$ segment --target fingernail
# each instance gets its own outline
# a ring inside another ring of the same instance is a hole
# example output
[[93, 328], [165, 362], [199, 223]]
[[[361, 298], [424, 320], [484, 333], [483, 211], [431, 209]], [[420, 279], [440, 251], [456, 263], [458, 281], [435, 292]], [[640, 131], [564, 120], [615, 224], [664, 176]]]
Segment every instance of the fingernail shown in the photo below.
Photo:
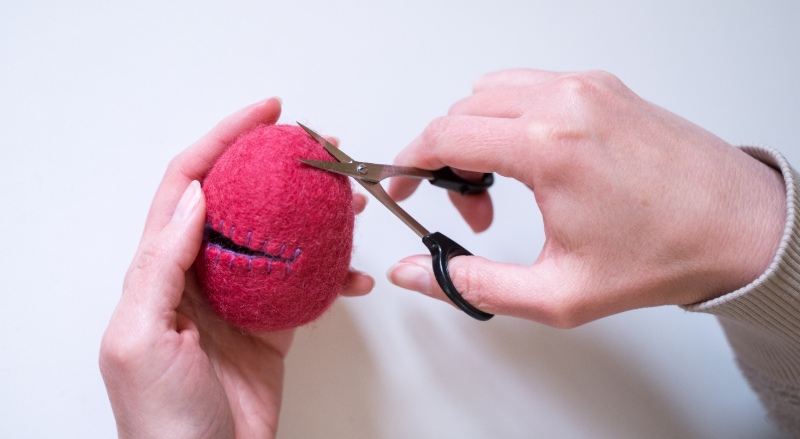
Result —
[[283, 105], [283, 101], [282, 98], [276, 96], [271, 98], [272, 99], [276, 100], [281, 106]]
[[431, 285], [430, 276], [427, 270], [415, 264], [403, 263], [398, 263], [391, 267], [387, 274], [389, 281], [402, 288], [413, 290], [427, 295], [431, 295]]
[[187, 218], [194, 210], [197, 206], [200, 198], [201, 189], [200, 188], [200, 183], [196, 180], [192, 181], [183, 194], [176, 208], [171, 221], [181, 221]]

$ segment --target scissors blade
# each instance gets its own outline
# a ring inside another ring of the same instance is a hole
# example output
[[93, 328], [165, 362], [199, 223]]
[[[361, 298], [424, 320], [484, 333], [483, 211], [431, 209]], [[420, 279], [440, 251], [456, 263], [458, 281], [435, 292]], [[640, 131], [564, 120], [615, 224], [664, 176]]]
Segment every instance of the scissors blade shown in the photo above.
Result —
[[392, 199], [378, 182], [372, 182], [356, 179], [364, 188], [405, 224], [416, 234], [421, 238], [431, 233], [403, 209]]
[[417, 168], [387, 165], [359, 162], [354, 161], [349, 163], [339, 162], [333, 162], [303, 159], [298, 158], [297, 160], [314, 167], [328, 171], [371, 182], [378, 182], [390, 177], [404, 177], [424, 179], [430, 180], [434, 178], [434, 174], [430, 171]]
[[[389, 196], [379, 183], [366, 180], [359, 178], [354, 179], [420, 237], [430, 235], [429, 231], [412, 217], [393, 200]], [[312, 130], [299, 123], [297, 124], [301, 127], [319, 143], [336, 159], [343, 163], [352, 163], [354, 160]], [[316, 167], [315, 161], [303, 159], [297, 159], [303, 162]], [[327, 170], [327, 166], [333, 164], [333, 162], [318, 162], [324, 166], [319, 168]], [[344, 174], [355, 178], [355, 176], [345, 172]]]
[[319, 143], [322, 145], [325, 150], [340, 162], [348, 163], [354, 161], [349, 156], [340, 150], [321, 136], [309, 128], [298, 122], [296, 123], [302, 128]]
[[298, 161], [323, 170], [355, 178], [358, 183], [362, 186], [380, 202], [393, 213], [420, 237], [428, 235], [429, 231], [406, 212], [393, 200], [388, 195], [379, 183], [363, 176], [358, 174], [356, 167], [357, 163], [347, 163], [320, 161], [297, 158]]
[[334, 162], [297, 158], [298, 161], [316, 168], [350, 177], [374, 182], [375, 180], [359, 174], [358, 169], [358, 163], [354, 162], [347, 163], [341, 162]]

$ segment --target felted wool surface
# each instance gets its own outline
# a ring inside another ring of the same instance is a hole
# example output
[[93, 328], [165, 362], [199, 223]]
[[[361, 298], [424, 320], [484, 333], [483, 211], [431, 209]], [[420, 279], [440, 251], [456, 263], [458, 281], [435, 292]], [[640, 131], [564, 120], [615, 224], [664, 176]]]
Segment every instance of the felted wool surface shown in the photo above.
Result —
[[344, 284], [348, 272], [353, 241], [354, 215], [351, 186], [347, 177], [317, 169], [299, 162], [296, 158], [335, 161], [330, 155], [298, 125], [261, 125], [241, 135], [217, 161], [202, 183], [207, 202], [207, 221], [204, 241], [195, 266], [204, 293], [215, 312], [227, 322], [251, 332], [275, 331], [300, 326], [316, 319], [330, 307]]

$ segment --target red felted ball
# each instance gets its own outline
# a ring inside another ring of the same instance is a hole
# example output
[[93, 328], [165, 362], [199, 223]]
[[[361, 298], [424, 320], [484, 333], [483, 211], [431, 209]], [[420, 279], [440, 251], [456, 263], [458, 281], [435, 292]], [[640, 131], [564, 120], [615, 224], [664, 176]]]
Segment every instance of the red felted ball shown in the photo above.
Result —
[[203, 290], [214, 311], [227, 322], [251, 332], [275, 331], [300, 326], [316, 319], [329, 308], [343, 286], [348, 272], [353, 239], [354, 217], [351, 187], [347, 177], [316, 169], [299, 162], [297, 158], [334, 161], [332, 157], [300, 127], [288, 125], [261, 125], [240, 136], [213, 166], [202, 185], [207, 201], [207, 223], [203, 245], [195, 266]]

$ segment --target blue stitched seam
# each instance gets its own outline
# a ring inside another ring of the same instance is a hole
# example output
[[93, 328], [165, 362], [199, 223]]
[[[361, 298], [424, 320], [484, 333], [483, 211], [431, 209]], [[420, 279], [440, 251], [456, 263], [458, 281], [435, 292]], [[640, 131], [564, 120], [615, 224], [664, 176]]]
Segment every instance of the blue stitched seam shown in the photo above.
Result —
[[[285, 274], [290, 274], [292, 263], [296, 261], [302, 252], [301, 248], [297, 247], [289, 257], [282, 256], [287, 246], [284, 242], [277, 254], [267, 253], [265, 250], [269, 240], [265, 240], [262, 245], [260, 251], [252, 249], [249, 245], [251, 240], [252, 231], [248, 231], [247, 238], [245, 246], [240, 246], [232, 241], [232, 237], [235, 230], [234, 225], [230, 229], [230, 236], [225, 236], [222, 232], [215, 230], [211, 224], [207, 223], [205, 228], [203, 241], [207, 243], [207, 248], [216, 248], [220, 252], [215, 256], [214, 265], [218, 265], [220, 256], [223, 252], [229, 253], [233, 255], [228, 264], [228, 268], [232, 268], [234, 259], [240, 257], [248, 259], [248, 271], [252, 271], [252, 263], [254, 259], [267, 259], [267, 274], [271, 273], [273, 262], [281, 262], [286, 264]], [[217, 241], [221, 237], [231, 242], [231, 246], [242, 247], [255, 254], [247, 254], [235, 251], [224, 246], [216, 242], [212, 242], [215, 238]], [[220, 230], [224, 230], [224, 221], [220, 220]], [[219, 236], [209, 236], [214, 234]]]

